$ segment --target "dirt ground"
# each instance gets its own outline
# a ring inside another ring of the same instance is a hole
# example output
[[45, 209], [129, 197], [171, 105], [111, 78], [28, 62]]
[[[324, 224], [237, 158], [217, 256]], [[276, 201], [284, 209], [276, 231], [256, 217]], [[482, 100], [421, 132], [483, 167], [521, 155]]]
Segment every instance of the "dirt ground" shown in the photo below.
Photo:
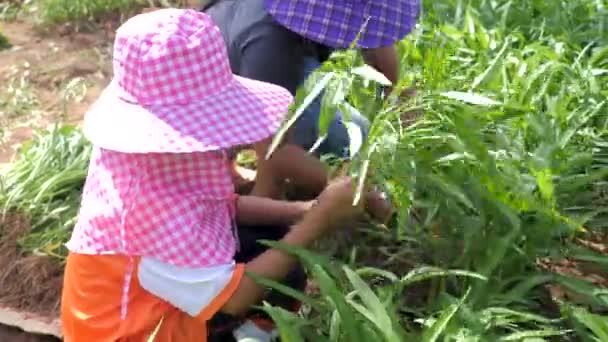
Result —
[[[0, 120], [3, 128], [0, 134], [0, 163], [8, 162], [13, 156], [16, 148], [25, 140], [31, 137], [36, 128], [42, 128], [50, 123], [57, 122], [79, 123], [84, 113], [108, 82], [111, 75], [111, 61], [112, 23], [108, 23], [103, 29], [87, 33], [71, 32], [63, 27], [48, 31], [37, 28], [31, 23], [19, 21], [1, 22], [3, 32], [13, 46], [12, 49], [0, 51], [0, 97], [10, 101], [11, 97], [16, 98], [14, 89], [11, 94], [9, 87], [16, 84], [16, 90], [25, 100], [27, 108], [16, 108], [17, 104], [0, 104]], [[78, 85], [77, 93], [73, 96], [66, 95], [67, 84], [71, 81]]]
[[[46, 127], [49, 123], [60, 122], [79, 124], [86, 111], [110, 80], [112, 72], [111, 55], [115, 29], [120, 25], [121, 13], [115, 13], [86, 28], [77, 29], [71, 23], [49, 28], [38, 27], [30, 20], [18, 19], [11, 21], [0, 21], [0, 32], [7, 37], [12, 49], [0, 50], [0, 165], [10, 161], [19, 145], [33, 135], [36, 129]], [[205, 0], [182, 0], [173, 2], [184, 8], [199, 8]], [[70, 81], [77, 86], [69, 88]], [[68, 94], [70, 90], [79, 94]], [[142, 12], [154, 9], [143, 9]], [[158, 4], [154, 0], [150, 4]]]
[[[16, 149], [39, 129], [56, 122], [79, 124], [85, 112], [109, 81], [111, 76], [111, 47], [114, 29], [118, 26], [119, 22], [110, 20], [92, 32], [76, 32], [68, 27], [60, 27], [44, 30], [27, 21], [16, 20], [8, 22], [0, 22], [0, 28], [11, 44], [13, 48], [0, 51], [0, 165], [9, 162], [14, 156]], [[40, 286], [41, 296], [33, 301], [39, 301], [40, 308], [55, 316], [58, 312], [58, 304], [61, 281], [60, 266], [53, 263], [55, 267], [45, 267], [45, 279], [29, 279]], [[33, 335], [0, 324], [0, 342], [5, 341], [17, 342], [58, 341], [53, 337]], [[40, 268], [40, 262], [47, 264], [53, 262], [42, 257], [30, 256], [17, 259], [10, 263], [14, 265], [27, 263]], [[35, 307], [35, 303], [23, 302], [24, 298], [17, 298], [23, 291], [13, 291], [14, 297], [3, 295], [3, 300], [18, 307]], [[2, 277], [26, 279], [25, 275], [19, 276], [8, 270], [16, 268], [10, 267], [1, 271]], [[2, 245], [2, 259], [18, 251], [12, 246]], [[25, 285], [20, 281], [12, 282], [4, 278], [2, 288], [7, 289], [15, 285]], [[53, 288], [42, 289], [45, 283]]]

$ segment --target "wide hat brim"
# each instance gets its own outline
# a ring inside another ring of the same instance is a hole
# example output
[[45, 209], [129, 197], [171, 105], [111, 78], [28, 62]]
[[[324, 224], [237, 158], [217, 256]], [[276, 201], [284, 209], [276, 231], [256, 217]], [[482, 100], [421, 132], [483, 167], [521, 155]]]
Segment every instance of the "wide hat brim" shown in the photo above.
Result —
[[286, 115], [293, 98], [288, 91], [279, 86], [235, 76], [231, 84], [222, 91], [193, 103], [162, 105], [143, 105], [126, 100], [121, 87], [113, 80], [85, 115], [83, 130], [86, 136], [93, 144], [106, 149], [127, 153], [175, 153], [204, 152], [251, 144], [265, 139], [271, 136], [277, 131]]
[[266, 9], [279, 24], [311, 40], [333, 48], [349, 48], [361, 32], [355, 46], [359, 48], [375, 48], [393, 45], [412, 31], [420, 13], [420, 0], [370, 0], [366, 1], [356, 0], [265, 0]]

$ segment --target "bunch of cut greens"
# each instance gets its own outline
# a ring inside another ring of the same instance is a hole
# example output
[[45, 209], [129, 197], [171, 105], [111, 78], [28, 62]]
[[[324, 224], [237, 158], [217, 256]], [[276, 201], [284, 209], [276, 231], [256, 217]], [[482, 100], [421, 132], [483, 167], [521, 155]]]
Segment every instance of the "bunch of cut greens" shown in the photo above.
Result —
[[[608, 140], [608, 50], [607, 9], [604, 2], [592, 0], [558, 1], [460, 0], [424, 1], [420, 26], [399, 45], [403, 76], [395, 94], [384, 100], [377, 98], [376, 85], [387, 81], [374, 70], [363, 65], [354, 50], [335, 54], [298, 93], [290, 125], [314, 96], [324, 91], [320, 130], [322, 135], [336, 111], [348, 102], [372, 120], [370, 136], [351, 164], [352, 174], [361, 180], [386, 185], [401, 215], [390, 230], [366, 229], [338, 251], [333, 262], [309, 252], [288, 249], [304, 261], [322, 296], [317, 297], [296, 293], [266, 280], [259, 280], [303, 300], [311, 310], [304, 318], [267, 305], [263, 307], [277, 320], [284, 341], [483, 341], [608, 341], [608, 260], [606, 242], [608, 223], [608, 170], [606, 163]], [[423, 108], [424, 116], [411, 125], [403, 124], [404, 113]], [[397, 98], [397, 93], [417, 83], [418, 97], [407, 100]], [[560, 263], [576, 265], [572, 272], [553, 272]], [[592, 244], [581, 242], [596, 235], [604, 242]]]
[[46, 254], [63, 259], [67, 252], [63, 245], [67, 240], [75, 223], [90, 156], [91, 146], [80, 131], [74, 127], [55, 125], [48, 130], [40, 133], [21, 148], [15, 161], [4, 168], [0, 173], [0, 206], [3, 216], [13, 211], [28, 217], [32, 229], [18, 243], [27, 251]]

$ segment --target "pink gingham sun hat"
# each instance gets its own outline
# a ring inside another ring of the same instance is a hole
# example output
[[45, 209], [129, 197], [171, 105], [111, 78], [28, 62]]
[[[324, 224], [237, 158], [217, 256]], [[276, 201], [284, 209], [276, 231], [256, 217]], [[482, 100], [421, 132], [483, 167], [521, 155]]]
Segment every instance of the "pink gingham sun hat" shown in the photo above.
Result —
[[87, 137], [99, 147], [125, 153], [139, 153], [162, 152], [169, 153], [192, 152], [203, 152], [250, 144], [265, 139], [275, 133], [284, 117], [293, 98], [287, 90], [277, 86], [232, 75], [224, 41], [218, 28], [206, 14], [194, 10], [163, 9], [138, 15], [130, 19], [117, 30], [114, 46], [113, 59], [114, 78], [85, 116], [84, 131]]

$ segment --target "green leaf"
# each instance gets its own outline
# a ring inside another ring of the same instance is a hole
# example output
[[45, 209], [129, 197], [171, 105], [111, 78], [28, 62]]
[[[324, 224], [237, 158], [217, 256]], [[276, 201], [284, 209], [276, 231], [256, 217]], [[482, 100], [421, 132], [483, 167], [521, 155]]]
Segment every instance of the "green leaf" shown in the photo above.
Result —
[[427, 174], [422, 176], [429, 181], [432, 185], [436, 187], [441, 191], [453, 197], [468, 208], [468, 209], [475, 210], [475, 206], [473, 204], [464, 192], [456, 185], [448, 182], [448, 180], [435, 174]]
[[535, 314], [524, 312], [514, 310], [502, 307], [491, 307], [484, 310], [480, 313], [487, 317], [493, 317], [502, 316], [511, 318], [510, 322], [518, 321], [529, 322], [533, 322], [545, 324], [557, 323], [560, 319], [551, 319]]
[[356, 342], [364, 342], [365, 340], [356, 318], [355, 313], [349, 308], [351, 307], [345, 300], [344, 294], [327, 272], [320, 265], [313, 265], [310, 271], [317, 281], [322, 295], [329, 299], [333, 304], [338, 313], [345, 340]]
[[369, 267], [368, 267], [357, 268], [356, 273], [360, 276], [367, 276], [372, 275], [381, 276], [394, 282], [397, 282], [399, 279], [395, 274], [386, 270], [377, 268]]
[[450, 321], [464, 302], [468, 296], [470, 289], [469, 289], [459, 302], [451, 305], [442, 312], [438, 318], [429, 329], [426, 329], [423, 333], [421, 342], [433, 342], [437, 341], [448, 325]]
[[553, 277], [544, 275], [538, 275], [532, 276], [525, 277], [518, 282], [516, 286], [515, 286], [503, 295], [499, 296], [501, 301], [508, 304], [518, 301], [522, 301], [529, 296], [529, 292], [536, 288], [553, 280]]
[[536, 179], [540, 193], [545, 201], [552, 206], [553, 206], [555, 202], [554, 193], [555, 192], [553, 183], [552, 179], [553, 175], [550, 169], [543, 169], [539, 170], [532, 171]]
[[346, 266], [343, 266], [343, 270], [355, 290], [355, 294], [362, 300], [364, 307], [359, 306], [355, 303], [351, 301], [350, 304], [361, 313], [377, 327], [382, 334], [386, 337], [386, 341], [391, 342], [398, 342], [401, 340], [392, 325], [392, 321], [388, 313], [386, 308], [368, 286], [356, 273]]
[[276, 325], [280, 335], [281, 341], [290, 342], [305, 342], [301, 336], [298, 330], [299, 326], [303, 323], [300, 323], [298, 318], [292, 313], [281, 308], [277, 307], [273, 307], [265, 301], [263, 304], [262, 310], [266, 312], [272, 318]]
[[599, 307], [608, 308], [608, 289], [598, 287], [587, 281], [572, 277], [560, 275], [554, 275], [555, 279], [561, 284], [573, 291], [584, 297], [589, 304], [595, 305]]
[[483, 83], [488, 80], [498, 67], [499, 63], [504, 57], [506, 53], [507, 49], [511, 43], [510, 40], [507, 39], [498, 53], [483, 72], [475, 78], [471, 86], [471, 90], [475, 89]]
[[332, 79], [335, 75], [335, 72], [327, 72], [319, 82], [315, 84], [311, 92], [307, 93], [302, 102], [297, 108], [294, 113], [287, 121], [278, 131], [275, 135], [266, 155], [266, 159], [268, 159], [280, 144], [290, 128], [301, 115], [304, 111], [317, 97], [322, 92], [325, 87]]
[[1, 29], [0, 31], [0, 51], [3, 50], [11, 48], [12, 46], [7, 38], [3, 35]]
[[403, 286], [408, 286], [414, 283], [437, 277], [446, 277], [451, 276], [468, 277], [486, 281], [488, 279], [482, 275], [478, 274], [474, 272], [463, 270], [446, 270], [434, 267], [420, 267], [411, 271], [400, 280], [400, 284]]
[[590, 313], [589, 311], [583, 308], [577, 307], [571, 307], [571, 314], [574, 318], [585, 326], [592, 331], [595, 336], [595, 340], [598, 342], [608, 341], [608, 316], [602, 316]]
[[595, 263], [599, 266], [603, 267], [608, 271], [608, 256], [603, 255], [585, 248], [575, 245], [570, 246], [571, 251], [567, 254], [569, 258], [577, 260]]
[[547, 329], [545, 330], [537, 330], [519, 331], [508, 335], [499, 339], [499, 341], [521, 341], [525, 339], [535, 338], [552, 337], [564, 335], [568, 331], [564, 331]]
[[500, 102], [498, 102], [482, 95], [470, 92], [469, 93], [453, 91], [441, 93], [441, 96], [471, 104], [478, 105], [487, 106], [491, 106], [500, 105]]
[[332, 269], [333, 267], [332, 262], [327, 256], [316, 254], [307, 249], [283, 243], [278, 241], [268, 240], [262, 240], [257, 241], [261, 244], [284, 252], [298, 257], [302, 261], [310, 268], [315, 265], [318, 265], [328, 269]]
[[293, 298], [299, 301], [304, 304], [306, 304], [317, 310], [322, 310], [323, 308], [319, 301], [301, 292], [291, 288], [281, 283], [268, 278], [266, 278], [251, 272], [246, 272], [247, 276], [253, 279], [257, 283], [267, 288], [271, 288], [283, 294]]
[[385, 75], [369, 65], [365, 64], [366, 65], [359, 66], [351, 70], [352, 73], [361, 77], [366, 80], [373, 81], [381, 85], [386, 86], [391, 86], [392, 83]]
[[339, 107], [339, 105], [343, 103], [350, 86], [348, 80], [343, 76], [338, 76], [327, 86], [324, 95], [322, 99], [319, 120], [319, 136], [323, 137], [327, 135], [329, 127], [336, 117], [336, 112]]

